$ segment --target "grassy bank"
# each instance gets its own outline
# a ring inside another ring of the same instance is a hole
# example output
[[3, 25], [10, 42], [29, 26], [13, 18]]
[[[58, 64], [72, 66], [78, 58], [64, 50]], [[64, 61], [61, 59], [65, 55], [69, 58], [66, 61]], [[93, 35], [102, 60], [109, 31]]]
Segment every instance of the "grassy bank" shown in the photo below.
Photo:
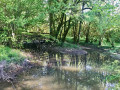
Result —
[[[91, 42], [85, 43], [85, 38], [80, 38], [79, 44], [84, 45], [94, 45], [99, 46], [99, 42], [98, 41], [94, 42]], [[111, 47], [113, 46], [109, 43], [111, 42], [107, 42], [106, 39], [103, 39], [102, 44], [101, 42], [101, 47]], [[73, 37], [66, 37], [66, 41], [70, 43], [74, 43]], [[120, 43], [114, 42], [114, 47], [120, 47]]]
[[[104, 38], [102, 44], [101, 45], [97, 45], [100, 43], [98, 41], [96, 42], [89, 43], [91, 42], [87, 43], [85, 43], [85, 38], [81, 38], [79, 42], [79, 45], [89, 47], [89, 46], [93, 46], [94, 48], [107, 49], [109, 52], [114, 53], [120, 53], [120, 43], [114, 43], [114, 47], [111, 46], [110, 42], [107, 42]], [[72, 44], [73, 42], [74, 44], [73, 37], [67, 37], [66, 39], [66, 43], [67, 42]], [[75, 45], [76, 45], [76, 44], [75, 43]]]
[[106, 76], [106, 81], [110, 82], [111, 83], [116, 82], [119, 84], [115, 84], [117, 85], [111, 90], [119, 90], [120, 88], [120, 68], [119, 64], [120, 66], [120, 61], [118, 60], [113, 61], [115, 62], [108, 62], [104, 64], [101, 68], [109, 72], [110, 72], [112, 73]]
[[19, 53], [22, 53], [18, 50], [12, 49], [8, 47], [6, 47], [2, 45], [0, 45], [0, 61], [7, 61], [8, 63], [12, 63], [10, 62], [14, 63], [18, 63], [24, 60], [26, 58]]

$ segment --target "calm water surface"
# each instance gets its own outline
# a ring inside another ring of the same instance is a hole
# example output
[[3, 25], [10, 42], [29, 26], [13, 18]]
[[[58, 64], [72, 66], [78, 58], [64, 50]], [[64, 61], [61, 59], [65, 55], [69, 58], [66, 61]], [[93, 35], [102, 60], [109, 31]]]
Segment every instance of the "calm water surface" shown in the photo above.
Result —
[[[110, 83], [106, 81], [106, 76], [110, 74], [112, 72], [108, 72], [102, 69], [101, 68], [106, 61], [113, 61], [115, 60], [108, 55], [106, 55], [102, 52], [95, 50], [87, 50], [89, 54], [85, 55], [64, 54], [48, 51], [36, 51], [37, 54], [36, 57], [39, 57], [38, 60], [41, 61], [43, 66], [39, 67], [33, 68], [32, 69], [22, 73], [18, 78], [17, 80], [18, 82], [14, 84], [16, 89], [17, 90], [112, 90], [111, 88], [115, 87], [115, 83]], [[0, 83], [0, 90], [14, 90], [14, 89], [11, 83]]]

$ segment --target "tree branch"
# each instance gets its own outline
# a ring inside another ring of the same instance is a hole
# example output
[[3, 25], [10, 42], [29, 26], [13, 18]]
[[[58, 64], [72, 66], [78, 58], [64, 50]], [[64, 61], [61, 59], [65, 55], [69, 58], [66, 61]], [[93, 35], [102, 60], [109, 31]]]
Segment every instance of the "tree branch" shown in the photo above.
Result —
[[83, 10], [89, 9], [92, 10], [92, 8], [83, 8]]

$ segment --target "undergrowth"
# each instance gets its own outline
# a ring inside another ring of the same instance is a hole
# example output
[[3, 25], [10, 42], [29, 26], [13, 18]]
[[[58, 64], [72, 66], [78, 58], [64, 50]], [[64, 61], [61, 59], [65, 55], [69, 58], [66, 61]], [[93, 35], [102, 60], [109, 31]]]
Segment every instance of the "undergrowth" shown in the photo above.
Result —
[[25, 59], [26, 58], [20, 55], [20, 51], [19, 50], [11, 49], [11, 48], [0, 45], [0, 61], [7, 61], [9, 63], [14, 62], [12, 63], [17, 63]]
[[114, 82], [119, 83], [111, 90], [120, 90], [120, 61], [119, 60], [115, 60], [115, 61], [111, 63], [112, 62], [107, 62], [103, 67], [103, 69], [107, 69], [105, 70], [112, 72], [111, 74], [106, 76], [106, 80], [109, 82], [112, 82], [110, 83]]

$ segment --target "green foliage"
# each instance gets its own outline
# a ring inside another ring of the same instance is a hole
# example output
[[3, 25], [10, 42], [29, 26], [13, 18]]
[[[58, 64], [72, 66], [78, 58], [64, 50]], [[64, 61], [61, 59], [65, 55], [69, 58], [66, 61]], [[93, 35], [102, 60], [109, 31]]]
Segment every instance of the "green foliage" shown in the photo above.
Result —
[[[106, 62], [108, 63], [104, 64], [103, 69], [105, 69], [110, 72], [111, 72], [111, 74], [106, 76], [106, 80], [109, 82], [120, 82], [120, 68], [119, 64], [120, 66], [120, 61], [119, 60], [115, 60], [115, 61], [111, 63], [112, 62]], [[120, 83], [118, 83], [116, 87], [115, 88], [115, 89], [120, 88]]]
[[110, 53], [119, 53], [120, 55], [120, 46], [118, 47], [112, 48], [110, 51]]
[[118, 7], [117, 6], [112, 4], [111, 1], [104, 2], [102, 1], [91, 1], [91, 6], [93, 6], [92, 10], [88, 11], [83, 14], [84, 16], [84, 22], [86, 22], [85, 25], [82, 27], [84, 28], [83, 31], [82, 31], [85, 36], [87, 34], [85, 33], [87, 29], [86, 26], [86, 25], [89, 26], [86, 23], [91, 23], [90, 26], [89, 40], [90, 39], [91, 39], [90, 42], [91, 40], [94, 41], [95, 39], [101, 41], [102, 43], [103, 39], [104, 38], [105, 38], [109, 41], [112, 46], [114, 46], [115, 42], [120, 42], [119, 36], [120, 38], [119, 28], [118, 30], [120, 22], [117, 20], [119, 20], [118, 18], [120, 17], [116, 10], [116, 8], [120, 8]]
[[0, 27], [3, 31], [0, 32], [0, 38], [2, 42], [7, 42], [7, 40], [10, 44], [10, 40], [12, 42], [11, 45], [14, 41], [14, 44], [12, 45], [18, 44], [15, 42], [19, 42], [20, 38], [18, 41], [18, 35], [22, 35], [22, 32], [26, 32], [29, 26], [33, 26], [42, 23], [40, 22], [44, 22], [45, 14], [46, 13], [42, 11], [45, 11], [44, 5], [42, 0], [41, 1], [37, 0], [1, 0], [0, 3]]
[[25, 59], [26, 58], [20, 55], [20, 51], [18, 50], [10, 49], [9, 47], [1, 46], [0, 47], [0, 61], [3, 61], [4, 60], [8, 62], [9, 63], [13, 62], [13, 63], [17, 62], [17, 63]]
[[73, 38], [74, 37], [66, 37], [66, 41], [69, 43], [74, 43]]
[[[24, 41], [25, 38], [22, 38], [24, 34], [24, 33], [28, 33], [25, 35], [30, 36], [28, 35], [30, 31], [38, 33], [43, 33], [44, 31], [48, 33], [52, 31], [50, 38], [58, 42], [57, 39], [65, 41], [64, 36], [66, 39], [66, 41], [79, 43], [78, 42], [79, 38], [83, 38], [87, 36], [88, 33], [89, 42], [94, 43], [99, 42], [104, 43], [104, 38], [112, 45], [110, 46], [115, 46], [115, 43], [120, 43], [120, 27], [119, 29], [120, 23], [120, 15], [117, 11], [119, 8], [117, 4], [113, 5], [110, 0], [105, 1], [97, 0], [89, 0], [85, 2], [84, 1], [82, 2], [78, 0], [1, 0], [0, 3], [0, 28], [2, 31], [0, 30], [0, 39], [1, 39], [0, 43], [18, 47], [22, 46], [20, 42]], [[74, 35], [74, 40], [70, 41], [68, 38], [73, 37]], [[67, 35], [69, 37], [67, 38], [66, 37]], [[70, 23], [69, 25], [69, 21], [70, 19]], [[87, 32], [88, 30], [89, 28], [89, 32]], [[45, 26], [44, 28], [42, 27]]]

